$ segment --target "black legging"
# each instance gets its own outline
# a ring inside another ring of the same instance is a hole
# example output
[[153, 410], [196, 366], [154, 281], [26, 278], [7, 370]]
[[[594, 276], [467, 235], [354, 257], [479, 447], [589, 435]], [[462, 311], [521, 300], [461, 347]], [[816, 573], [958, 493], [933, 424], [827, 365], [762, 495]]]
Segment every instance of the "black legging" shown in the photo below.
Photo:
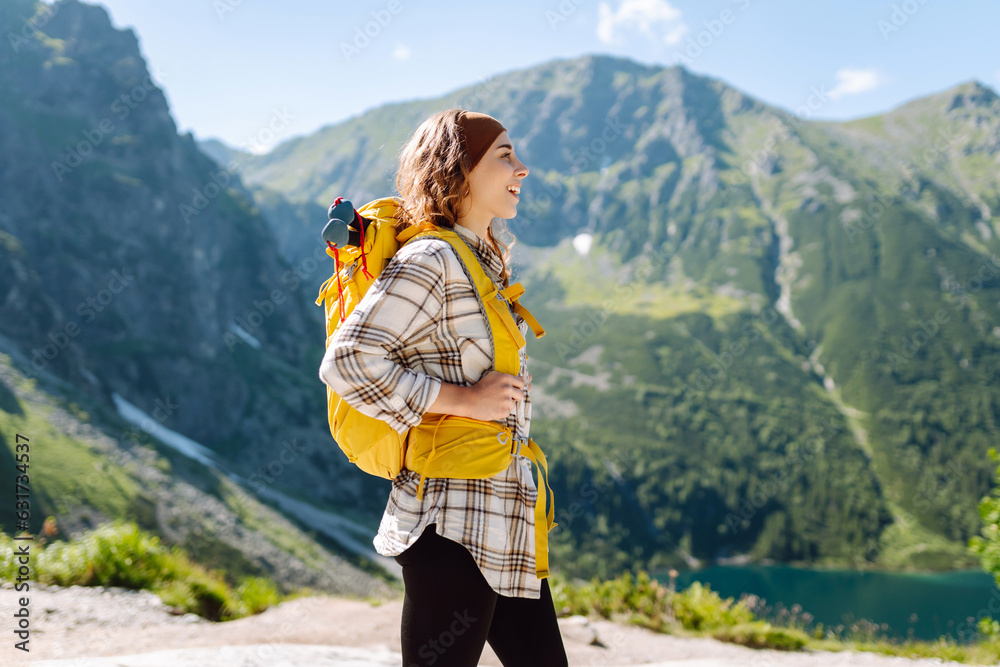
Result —
[[568, 661], [563, 644], [547, 579], [542, 580], [540, 599], [501, 596], [491, 588], [467, 548], [461, 544], [436, 533], [436, 524], [430, 524], [417, 541], [395, 559], [402, 567], [405, 590], [401, 627], [403, 667], [476, 667], [486, 640], [505, 667], [567, 667]]

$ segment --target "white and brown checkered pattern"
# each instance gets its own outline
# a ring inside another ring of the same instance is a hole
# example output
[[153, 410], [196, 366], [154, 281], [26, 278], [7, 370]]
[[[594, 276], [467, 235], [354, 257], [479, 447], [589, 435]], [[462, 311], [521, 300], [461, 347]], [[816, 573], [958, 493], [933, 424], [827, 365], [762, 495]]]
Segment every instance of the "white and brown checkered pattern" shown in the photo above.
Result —
[[[402, 246], [331, 340], [320, 368], [320, 378], [349, 404], [365, 414], [385, 421], [400, 433], [419, 422], [440, 391], [441, 380], [470, 387], [493, 369], [492, 331], [472, 280], [450, 243], [438, 238], [419, 238]], [[405, 468], [395, 479], [374, 544], [378, 554], [396, 556], [416, 541], [428, 525], [435, 522], [437, 532], [466, 546], [494, 591], [505, 596], [540, 598], [540, 582], [535, 571], [534, 508], [538, 492], [528, 457], [517, 454], [505, 471], [487, 479], [427, 479], [422, 503], [415, 497], [420, 475]], [[472, 231], [459, 225], [454, 230], [468, 244], [491, 279], [498, 283], [503, 260]], [[531, 406], [528, 390], [516, 413], [505, 419], [515, 439], [528, 440]], [[529, 328], [519, 314], [512, 313], [523, 336], [527, 337]], [[520, 349], [520, 375], [527, 374], [526, 348]]]

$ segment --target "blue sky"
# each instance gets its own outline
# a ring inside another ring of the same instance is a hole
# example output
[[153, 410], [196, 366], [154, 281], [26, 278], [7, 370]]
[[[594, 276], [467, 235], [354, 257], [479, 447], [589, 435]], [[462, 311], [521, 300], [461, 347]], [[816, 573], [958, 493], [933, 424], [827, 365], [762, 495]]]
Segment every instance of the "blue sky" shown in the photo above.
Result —
[[826, 100], [809, 114], [816, 119], [849, 119], [880, 113], [917, 97], [938, 92], [973, 78], [1000, 90], [1000, 50], [995, 43], [1000, 7], [996, 0], [699, 0], [516, 0], [500, 3], [416, 0], [355, 0], [349, 3], [317, 0], [170, 0], [107, 0], [97, 3], [108, 9], [116, 28], [134, 28], [155, 81], [164, 88], [179, 128], [201, 139], [217, 137], [232, 145], [246, 144], [266, 127], [280, 127], [271, 146], [389, 102], [434, 97], [498, 73], [527, 67], [556, 58], [603, 52], [650, 64], [685, 64], [690, 70], [719, 79], [767, 103], [795, 111], [818, 89]]

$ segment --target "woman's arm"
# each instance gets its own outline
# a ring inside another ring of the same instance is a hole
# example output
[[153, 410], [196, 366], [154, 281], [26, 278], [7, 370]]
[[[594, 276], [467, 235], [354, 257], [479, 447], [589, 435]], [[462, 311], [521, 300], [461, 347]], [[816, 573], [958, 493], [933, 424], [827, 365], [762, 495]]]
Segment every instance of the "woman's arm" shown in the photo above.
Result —
[[472, 404], [470, 394], [471, 387], [462, 386], [446, 382], [442, 382], [440, 389], [435, 400], [427, 410], [428, 413], [436, 413], [451, 414], [466, 417], [472, 417], [469, 410]]
[[443, 380], [405, 367], [397, 361], [403, 348], [431, 334], [441, 317], [445, 299], [445, 284], [449, 277], [447, 263], [443, 253], [448, 247], [418, 240], [404, 246], [398, 251], [330, 341], [319, 370], [320, 378], [350, 405], [364, 414], [385, 421], [401, 433], [420, 422], [424, 413], [435, 408], [461, 411], [462, 387], [450, 384], [447, 389]]

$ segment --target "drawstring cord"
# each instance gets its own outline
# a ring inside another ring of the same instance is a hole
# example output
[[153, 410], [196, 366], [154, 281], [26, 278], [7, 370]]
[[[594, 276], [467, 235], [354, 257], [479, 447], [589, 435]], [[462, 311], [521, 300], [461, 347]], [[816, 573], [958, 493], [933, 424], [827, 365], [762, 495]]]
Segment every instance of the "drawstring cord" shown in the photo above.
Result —
[[[335, 264], [335, 274], [337, 278], [339, 320], [341, 323], [345, 319], [344, 308], [344, 301], [343, 296], [344, 292], [340, 274], [341, 268], [341, 262], [339, 256], [339, 250], [336, 244], [327, 240], [327, 246], [332, 250]], [[367, 258], [365, 250], [365, 231], [364, 220], [356, 209], [354, 221], [359, 230], [360, 240], [360, 252], [363, 274], [369, 280], [374, 280], [373, 276], [368, 269], [367, 264]], [[333, 204], [334, 207], [340, 204], [345, 199], [342, 197], [337, 197]]]
[[364, 222], [359, 212], [355, 211], [355, 221], [359, 229], [362, 267], [363, 274], [370, 280], [374, 280], [372, 275], [368, 270], [365, 249]]
[[327, 241], [328, 247], [334, 252], [335, 274], [337, 278], [338, 288], [338, 298], [339, 320], [341, 323], [345, 318], [343, 300], [343, 287], [341, 282], [340, 271], [339, 252], [337, 246], [329, 241]]
[[[335, 269], [335, 274], [337, 278], [338, 288], [338, 300], [339, 320], [341, 323], [345, 319], [343, 301], [343, 288], [340, 275], [340, 269], [339, 252], [337, 246], [331, 242], [327, 241], [328, 248], [332, 250], [334, 255]], [[344, 197], [337, 197], [334, 202], [333, 206], [336, 207], [343, 201]]]
[[[436, 455], [436, 434], [438, 429], [443, 422], [449, 415], [447, 414], [442, 414], [442, 417], [439, 419], [432, 435], [431, 448], [430, 454], [424, 465], [424, 469], [425, 473], [430, 469], [430, 464]], [[423, 488], [424, 482], [427, 478], [426, 474], [422, 474], [420, 483], [419, 483], [417, 491], [417, 497], [422, 503], [423, 497]]]

